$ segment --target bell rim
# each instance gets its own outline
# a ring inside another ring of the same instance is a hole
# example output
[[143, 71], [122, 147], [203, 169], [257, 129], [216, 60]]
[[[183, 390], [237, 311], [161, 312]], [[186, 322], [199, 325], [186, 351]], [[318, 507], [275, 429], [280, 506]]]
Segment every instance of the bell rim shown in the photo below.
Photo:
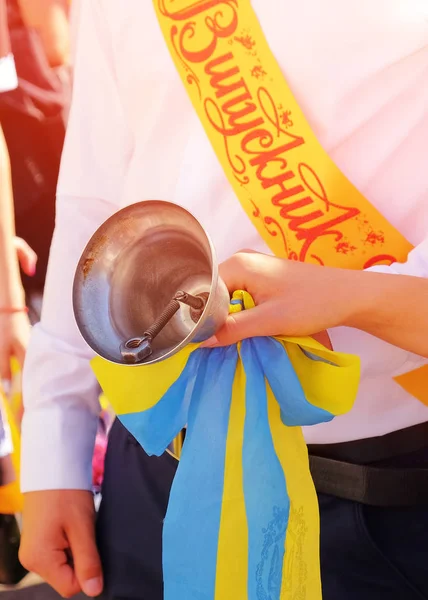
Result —
[[[142, 367], [152, 365], [169, 359], [191, 343], [204, 324], [204, 315], [208, 314], [215, 298], [215, 289], [219, 281], [219, 270], [216, 250], [209, 234], [192, 212], [175, 203], [165, 200], [145, 200], [127, 205], [117, 210], [101, 224], [91, 236], [84, 248], [77, 264], [73, 280], [72, 295], [73, 314], [80, 334], [90, 349], [99, 357], [108, 363], [126, 367]], [[85, 280], [84, 267], [88, 256], [96, 243], [96, 239], [101, 237], [111, 223], [116, 221], [119, 215], [123, 215], [147, 204], [159, 204], [168, 205], [185, 213], [192, 218], [199, 227], [206, 239], [210, 254], [211, 264], [211, 280], [209, 297], [199, 321], [188, 335], [176, 346], [161, 356], [140, 363], [130, 364], [120, 360], [116, 360], [102, 353], [94, 347], [90, 338], [78, 317], [78, 313], [82, 311], [78, 305], [79, 292]]]

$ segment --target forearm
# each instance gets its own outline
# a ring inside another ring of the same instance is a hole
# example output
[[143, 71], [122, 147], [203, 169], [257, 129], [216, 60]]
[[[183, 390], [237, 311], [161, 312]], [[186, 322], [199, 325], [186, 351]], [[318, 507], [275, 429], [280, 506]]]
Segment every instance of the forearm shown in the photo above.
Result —
[[335, 325], [343, 325], [359, 329], [377, 337], [393, 345], [428, 358], [428, 279], [414, 276], [368, 272], [342, 271], [340, 275], [338, 284], [341, 290], [346, 289], [346, 294], [338, 293], [339, 302], [346, 302], [348, 306], [339, 308], [338, 314], [344, 315], [343, 320]]
[[17, 256], [14, 245], [14, 241], [15, 229], [14, 224], [13, 201], [9, 159], [8, 153], [2, 130], [0, 124], [0, 308], [3, 306], [18, 306], [24, 303], [24, 294], [21, 282]]

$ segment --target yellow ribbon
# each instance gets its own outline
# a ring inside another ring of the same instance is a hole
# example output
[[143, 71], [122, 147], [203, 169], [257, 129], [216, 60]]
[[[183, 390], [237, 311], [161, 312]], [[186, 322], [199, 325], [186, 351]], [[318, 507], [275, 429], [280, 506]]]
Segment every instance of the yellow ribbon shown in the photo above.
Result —
[[0, 401], [4, 409], [5, 416], [8, 422], [10, 428], [13, 447], [12, 461], [16, 476], [15, 482], [0, 487], [0, 514], [13, 514], [21, 512], [23, 508], [23, 496], [20, 490], [19, 480], [20, 470], [20, 423], [22, 412], [21, 374], [16, 361], [12, 361], [12, 377], [11, 394], [8, 399], [0, 386]]

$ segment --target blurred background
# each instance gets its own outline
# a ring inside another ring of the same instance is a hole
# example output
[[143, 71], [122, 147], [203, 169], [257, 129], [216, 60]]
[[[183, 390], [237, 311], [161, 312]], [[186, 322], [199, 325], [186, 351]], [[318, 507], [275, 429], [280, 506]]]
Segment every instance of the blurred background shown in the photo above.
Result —
[[[0, 587], [1, 600], [59, 600], [61, 597], [54, 591], [37, 577], [30, 574], [24, 579], [20, 585], [10, 588]], [[73, 597], [77, 600], [83, 600], [87, 596], [81, 595]]]
[[[26, 573], [19, 563], [18, 553], [21, 525], [22, 496], [19, 489], [20, 424], [22, 415], [21, 370], [23, 356], [31, 327], [40, 318], [49, 250], [55, 222], [55, 193], [72, 89], [71, 39], [78, 13], [77, 0], [0, 0], [0, 277], [0, 369], [1, 373], [0, 400], [0, 592], [2, 600], [51, 600], [59, 597], [35, 575]], [[103, 403], [93, 463], [94, 502], [99, 499], [107, 437], [112, 418], [108, 407]], [[13, 342], [22, 345], [22, 353], [12, 351]], [[19, 318], [11, 317], [14, 308], [19, 309]], [[19, 308], [16, 303], [27, 307], [28, 313]], [[11, 306], [3, 305], [7, 298]]]

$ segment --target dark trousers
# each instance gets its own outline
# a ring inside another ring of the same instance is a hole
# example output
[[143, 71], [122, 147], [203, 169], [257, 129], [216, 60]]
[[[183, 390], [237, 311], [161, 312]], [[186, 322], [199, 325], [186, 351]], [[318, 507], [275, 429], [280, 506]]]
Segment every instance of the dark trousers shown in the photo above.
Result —
[[[324, 600], [428, 600], [428, 508], [395, 509], [373, 508], [327, 496], [320, 496], [321, 532], [321, 559]], [[103, 600], [163, 600], [161, 556], [162, 524], [177, 463], [173, 457], [167, 454], [159, 458], [149, 458], [117, 420], [112, 429], [107, 457], [102, 501], [98, 521], [98, 536], [105, 574], [106, 588]]]

